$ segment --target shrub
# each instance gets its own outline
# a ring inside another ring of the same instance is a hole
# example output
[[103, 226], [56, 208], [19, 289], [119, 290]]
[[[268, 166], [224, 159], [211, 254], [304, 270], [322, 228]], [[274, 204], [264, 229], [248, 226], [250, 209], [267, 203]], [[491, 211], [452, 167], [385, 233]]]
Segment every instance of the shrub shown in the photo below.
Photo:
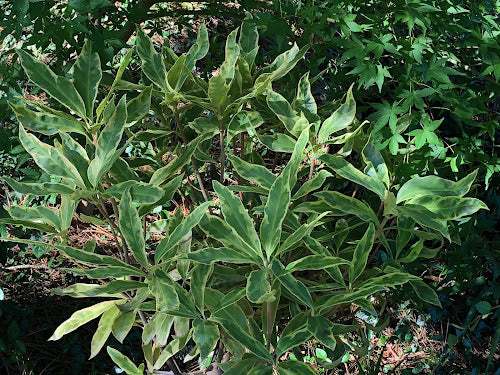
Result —
[[[354, 319], [356, 309], [384, 318], [390, 288], [409, 283], [416, 297], [426, 303], [440, 305], [435, 291], [405, 267], [410, 261], [433, 257], [450, 237], [449, 226], [487, 206], [477, 199], [464, 197], [471, 190], [477, 171], [456, 182], [432, 175], [415, 177], [405, 182], [373, 143], [365, 123], [356, 119], [356, 103], [350, 88], [341, 102], [318, 109], [307, 73], [301, 77], [292, 99], [283, 97], [272, 84], [289, 73], [307, 51], [294, 46], [261, 69], [254, 63], [259, 50], [257, 28], [248, 20], [227, 36], [224, 63], [206, 80], [195, 74], [196, 63], [208, 54], [208, 32], [202, 24], [195, 44], [180, 57], [165, 45], [159, 54], [143, 30], [138, 29], [136, 49], [143, 73], [142, 82], [122, 81], [122, 75], [134, 54], [129, 50], [103, 99], [99, 90], [102, 75], [98, 56], [87, 42], [73, 67], [72, 77], [58, 76], [26, 52], [18, 51], [20, 61], [31, 81], [66, 108], [64, 112], [34, 101], [29, 106], [11, 105], [19, 122], [19, 141], [42, 170], [60, 180], [56, 183], [27, 183], [3, 176], [13, 189], [23, 194], [60, 196], [57, 208], [18, 205], [6, 208], [11, 217], [1, 221], [44, 231], [48, 242], [9, 238], [3, 240], [52, 247], [79, 265], [68, 271], [98, 282], [77, 284], [54, 292], [73, 297], [103, 297], [103, 301], [76, 312], [56, 329], [50, 340], [56, 340], [91, 320], [101, 317], [91, 343], [91, 358], [103, 348], [111, 333], [121, 342], [134, 325], [142, 327], [145, 365], [137, 366], [115, 349], [107, 347], [109, 355], [126, 373], [135, 374], [161, 369], [191, 338], [197, 344], [192, 354], [204, 361], [216, 347], [219, 354], [230, 353], [231, 361], [219, 364], [227, 374], [317, 373], [310, 365], [283, 357], [292, 350], [300, 358], [298, 347], [315, 338], [332, 360], [320, 363], [323, 368], [335, 368], [346, 352], [366, 353], [369, 343], [362, 325]], [[67, 231], [80, 201], [92, 202], [116, 237], [116, 252], [110, 253], [90, 242], [80, 249], [72, 243]], [[193, 203], [186, 218], [179, 208], [171, 218], [151, 222], [153, 210], [169, 203], [179, 193]], [[147, 237], [153, 228], [164, 228], [165, 236], [156, 247]], [[270, 169], [269, 154], [284, 167]], [[168, 150], [177, 156], [167, 163], [162, 158]], [[142, 157], [134, 157], [134, 150], [147, 150]], [[353, 333], [359, 338], [356, 342], [348, 339]]]

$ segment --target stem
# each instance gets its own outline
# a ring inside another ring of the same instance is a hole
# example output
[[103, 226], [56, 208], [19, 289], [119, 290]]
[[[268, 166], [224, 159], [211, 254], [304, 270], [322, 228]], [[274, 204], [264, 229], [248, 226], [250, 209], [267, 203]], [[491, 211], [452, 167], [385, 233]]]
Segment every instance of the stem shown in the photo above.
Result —
[[96, 204], [96, 206], [105, 219], [108, 221], [112, 229], [112, 233], [118, 248], [120, 257], [123, 260], [125, 260], [125, 255], [124, 255], [126, 251], [124, 247], [124, 246], [121, 245], [115, 232], [117, 232], [121, 233], [116, 225], [113, 220], [112, 221], [106, 210], [103, 202], [102, 201], [98, 204]]
[[[198, 168], [196, 160], [192, 155], [191, 160], [195, 174], [201, 190], [204, 200], [207, 201], [209, 200], [203, 184], [203, 180], [201, 178]], [[177, 109], [176, 107], [172, 107], [172, 110], [177, 128], [182, 139], [185, 144], [187, 145], [187, 138], [184, 132]]]
[[219, 117], [219, 135], [221, 152], [220, 157], [220, 181], [222, 185], [224, 183], [224, 179], [225, 157], [225, 148], [224, 131], [222, 122], [222, 118]]
[[[314, 168], [315, 164], [313, 159], [311, 159], [310, 167], [308, 177], [308, 181], [311, 180], [314, 172]], [[303, 202], [307, 202], [309, 194], [306, 194], [303, 199]], [[303, 215], [303, 213], [302, 211], [299, 215], [299, 219], [298, 217], [299, 222], [299, 224], [301, 220]]]
[[266, 315], [267, 322], [266, 343], [266, 347], [268, 351], [270, 350], [272, 334], [273, 327], [274, 321], [274, 316], [273, 312], [274, 312], [273, 302], [267, 302], [266, 305], [267, 314]]

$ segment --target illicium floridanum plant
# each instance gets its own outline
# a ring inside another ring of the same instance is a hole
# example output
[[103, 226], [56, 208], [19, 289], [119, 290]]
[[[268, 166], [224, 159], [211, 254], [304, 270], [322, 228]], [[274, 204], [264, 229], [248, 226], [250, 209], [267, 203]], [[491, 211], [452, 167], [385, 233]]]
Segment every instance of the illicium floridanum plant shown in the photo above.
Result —
[[[246, 21], [227, 37], [224, 62], [208, 82], [195, 73], [196, 63], [207, 55], [209, 43], [206, 27], [201, 25], [196, 43], [181, 57], [165, 46], [159, 54], [146, 34], [138, 28], [135, 51], [141, 62], [143, 76], [140, 83], [121, 79], [135, 53], [131, 49], [125, 56], [111, 87], [100, 87], [102, 75], [98, 56], [87, 43], [74, 65], [71, 79], [54, 75], [48, 67], [22, 50], [17, 53], [30, 80], [66, 108], [65, 112], [37, 102], [27, 101], [26, 106], [11, 105], [19, 121], [19, 140], [42, 170], [61, 181], [57, 183], [26, 183], [2, 177], [19, 194], [61, 196], [58, 208], [19, 205], [6, 207], [11, 217], [1, 221], [45, 231], [48, 245], [81, 266], [68, 271], [100, 282], [79, 283], [54, 292], [74, 297], [102, 297], [104, 301], [78, 311], [58, 327], [50, 339], [55, 340], [100, 316], [99, 324], [91, 343], [91, 358], [101, 351], [111, 333], [121, 343], [133, 326], [141, 327], [145, 363], [138, 367], [114, 348], [107, 347], [110, 357], [128, 374], [150, 373], [172, 364], [172, 357], [192, 339], [197, 344], [191, 354], [204, 362], [217, 347], [216, 363], [225, 352], [232, 359], [218, 365], [228, 374], [315, 374], [315, 370], [304, 362], [284, 359], [288, 351], [300, 356], [299, 346], [314, 338], [326, 351], [331, 361], [320, 364], [325, 368], [335, 368], [347, 351], [366, 355], [369, 346], [365, 330], [354, 317], [353, 306], [383, 319], [388, 288], [409, 283], [416, 297], [430, 304], [440, 304], [435, 292], [418, 277], [407, 272], [405, 265], [422, 257], [433, 257], [449, 238], [448, 225], [485, 207], [478, 199], [465, 198], [477, 174], [473, 173], [457, 183], [434, 176], [416, 177], [403, 184], [390, 170], [383, 155], [371, 144], [366, 125], [355, 118], [356, 106], [351, 90], [327, 117], [312, 96], [308, 73], [300, 79], [296, 92], [288, 99], [274, 91], [273, 83], [285, 76], [307, 52], [294, 46], [262, 69], [254, 65], [259, 43], [256, 28]], [[79, 201], [91, 202], [115, 235], [116, 253], [106, 255], [93, 241], [78, 249], [67, 234]], [[167, 204], [187, 184], [190, 188], [191, 211], [186, 218], [180, 209], [169, 219], [151, 223], [145, 219], [156, 207]], [[156, 157], [125, 158], [125, 148], [135, 146], [154, 150]], [[263, 150], [273, 151], [284, 166], [277, 174], [261, 158]], [[148, 232], [162, 226], [166, 235], [156, 247], [148, 243]], [[169, 150], [178, 155], [166, 164], [161, 157]], [[4, 237], [4, 240], [40, 245], [34, 241]], [[360, 337], [356, 345], [345, 338], [352, 333]], [[346, 187], [355, 191], [345, 196]], [[157, 119], [145, 123], [144, 117]]]

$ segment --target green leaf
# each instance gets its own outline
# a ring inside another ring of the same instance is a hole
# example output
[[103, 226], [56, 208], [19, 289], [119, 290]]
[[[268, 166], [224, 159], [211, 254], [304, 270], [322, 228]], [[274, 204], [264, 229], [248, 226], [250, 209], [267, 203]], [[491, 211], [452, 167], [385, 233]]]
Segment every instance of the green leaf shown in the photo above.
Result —
[[161, 368], [169, 358], [170, 358], [178, 352], [185, 347], [192, 335], [191, 330], [186, 336], [176, 339], [172, 340], [168, 345], [164, 347], [154, 365], [154, 369], [157, 370]]
[[102, 348], [106, 342], [108, 338], [111, 333], [113, 324], [121, 311], [114, 305], [109, 309], [105, 311], [102, 315], [97, 328], [92, 338], [91, 345], [91, 354], [89, 358], [90, 359], [96, 356]]
[[163, 257], [169, 258], [168, 257], [172, 256], [171, 251], [178, 242], [194, 227], [198, 224], [205, 212], [207, 208], [212, 202], [204, 202], [189, 214], [189, 216], [178, 225], [170, 235], [170, 236], [163, 239], [158, 246], [155, 253], [155, 264], [159, 264]]
[[233, 194], [230, 190], [218, 182], [214, 180], [213, 187], [219, 198], [222, 212], [226, 221], [243, 240], [247, 244], [253, 249], [256, 255], [261, 256], [261, 248], [259, 238], [255, 229], [255, 226], [242, 203], [240, 199]]
[[220, 72], [225, 79], [228, 85], [233, 80], [235, 72], [235, 67], [240, 50], [239, 46], [236, 41], [238, 30], [238, 28], [231, 32], [228, 36], [226, 40], [225, 51], [225, 60], [220, 68]]
[[96, 99], [98, 91], [98, 87], [102, 77], [101, 66], [99, 56], [96, 52], [92, 53], [92, 48], [91, 43], [87, 40], [84, 45], [81, 52], [76, 61], [73, 67], [73, 82], [76, 89], [85, 103], [86, 115], [88, 119], [93, 119], [93, 111], [94, 103]]
[[147, 255], [145, 249], [145, 242], [143, 234], [141, 220], [136, 209], [133, 205], [129, 189], [126, 189], [123, 194], [121, 201], [118, 207], [119, 215], [119, 226], [124, 238], [134, 257], [138, 262], [141, 265], [147, 269], [149, 264], [148, 263]]
[[390, 183], [389, 176], [389, 172], [384, 160], [382, 156], [373, 143], [369, 141], [363, 149], [362, 153], [363, 159], [365, 162], [366, 166], [364, 170], [364, 173], [369, 176], [377, 179], [384, 183], [385, 187], [389, 189]]
[[132, 202], [142, 204], [151, 204], [156, 202], [161, 199], [164, 193], [163, 189], [153, 185], [146, 183], [131, 180], [113, 185], [105, 191], [104, 196], [108, 197], [112, 197], [120, 200], [127, 189], [130, 194]]
[[367, 263], [368, 257], [372, 249], [375, 237], [375, 227], [371, 222], [367, 230], [361, 239], [357, 244], [353, 256], [352, 265], [350, 268], [349, 276], [349, 280], [350, 284], [353, 284], [355, 280], [359, 277], [366, 267]]
[[421, 206], [437, 215], [437, 217], [443, 220], [456, 220], [465, 216], [469, 216], [481, 209], [485, 209], [488, 210], [488, 207], [480, 200], [473, 198], [465, 198], [452, 196], [440, 197], [429, 195], [425, 196], [421, 196], [408, 200], [407, 203], [416, 206]]
[[322, 186], [326, 179], [328, 177], [332, 176], [331, 173], [325, 170], [320, 170], [313, 178], [307, 181], [301, 185], [299, 189], [292, 198], [294, 200], [298, 199], [308, 194], [313, 191], [318, 189]]
[[131, 311], [121, 311], [119, 316], [115, 320], [112, 327], [112, 332], [116, 339], [122, 344], [127, 335], [130, 331], [135, 322], [137, 311], [133, 310]]
[[423, 226], [437, 231], [441, 233], [445, 238], [449, 239], [449, 234], [446, 220], [441, 219], [438, 215], [430, 211], [423, 207], [406, 204], [405, 206], [398, 206], [397, 209], [398, 214], [408, 216], [414, 220], [414, 221]]
[[227, 332], [231, 337], [250, 351], [259, 357], [272, 362], [272, 358], [270, 354], [262, 343], [251, 336], [249, 334], [246, 329], [244, 329], [235, 321], [225, 318], [215, 316], [211, 316], [210, 320], [220, 324]]
[[208, 52], [209, 48], [209, 42], [207, 29], [204, 23], [202, 23], [199, 28], [196, 41], [189, 50], [186, 55], [186, 60], [185, 65], [191, 72], [194, 68], [197, 61], [205, 57]]
[[318, 298], [315, 302], [314, 309], [317, 315], [323, 314], [330, 310], [335, 306], [347, 303], [351, 303], [356, 300], [363, 299], [385, 289], [385, 287], [381, 286], [373, 286], [375, 287], [361, 289], [354, 292], [350, 292], [343, 294], [339, 294], [331, 296], [325, 296]]
[[[96, 293], [94, 293], [97, 284], [76, 283], [69, 286], [63, 289], [58, 289], [56, 288], [52, 289], [52, 292], [57, 295], [66, 296], [70, 296], [74, 298], [88, 298], [87, 292], [91, 291], [92, 296], [95, 296]], [[121, 298], [122, 296], [116, 293], [108, 293], [102, 292], [104, 293], [97, 293], [98, 297], [105, 298]], [[77, 268], [69, 270], [75, 274], [75, 270], [80, 273]]]
[[344, 129], [352, 123], [355, 117], [356, 111], [356, 103], [353, 97], [352, 92], [352, 85], [347, 93], [346, 101], [328, 118], [324, 121], [318, 133], [318, 143], [322, 144], [327, 141], [330, 136], [334, 133]]
[[283, 133], [279, 133], [275, 135], [258, 135], [259, 141], [271, 150], [277, 152], [281, 152], [292, 153], [296, 142], [293, 138]]
[[240, 55], [247, 63], [250, 68], [251, 68], [253, 64], [259, 48], [258, 42], [259, 38], [258, 32], [255, 23], [251, 21], [251, 17], [247, 17], [241, 24], [239, 41], [238, 41], [240, 48]]
[[151, 177], [149, 183], [155, 185], [161, 185], [165, 181], [176, 173], [187, 163], [188, 163], [196, 149], [202, 139], [199, 137], [188, 143], [184, 152], [181, 156], [177, 157], [165, 166], [155, 171], [155, 172]]
[[142, 70], [147, 77], [164, 91], [169, 91], [166, 82], [166, 69], [161, 55], [156, 52], [150, 39], [141, 28], [137, 27], [137, 53], [138, 53], [142, 63]]
[[357, 169], [351, 164], [346, 161], [341, 157], [328, 154], [324, 154], [318, 158], [325, 163], [329, 168], [333, 169], [336, 173], [342, 177], [354, 182], [374, 192], [382, 199], [384, 199], [385, 193], [385, 187], [383, 183], [379, 180], [363, 173]]
[[50, 183], [46, 182], [42, 183], [28, 183], [20, 182], [8, 177], [2, 176], [0, 179], [4, 181], [15, 191], [21, 194], [44, 195], [54, 194], [58, 194], [69, 195], [75, 193], [74, 186], [70, 186], [62, 183]]
[[290, 104], [284, 97], [277, 93], [273, 91], [268, 91], [266, 100], [269, 107], [275, 114], [278, 118], [285, 126], [285, 127], [292, 135], [299, 136], [304, 129], [309, 126], [309, 122], [302, 114], [299, 116], [296, 111], [292, 108]]
[[95, 187], [97, 186], [101, 178], [111, 167], [115, 159], [114, 155], [121, 140], [127, 116], [126, 103], [126, 97], [124, 95], [119, 102], [113, 114], [98, 137], [94, 160], [91, 161], [87, 172], [90, 183]]
[[71, 287], [60, 290], [61, 294], [66, 294], [70, 293], [73, 289], [82, 296], [92, 297], [99, 296], [105, 296], [109, 294], [115, 294], [146, 287], [148, 285], [142, 282], [127, 280], [113, 280], [106, 284], [98, 285], [100, 284], [90, 284], [94, 287], [87, 288], [88, 284], [82, 284], [83, 289], [79, 290], [78, 287], [79, 284], [73, 284]]
[[369, 207], [363, 203], [359, 200], [342, 194], [338, 192], [332, 191], [324, 191], [313, 194], [317, 197], [325, 202], [331, 207], [332, 211], [339, 211], [345, 214], [351, 214], [356, 216], [360, 218], [361, 220], [371, 222], [378, 224], [378, 220], [376, 215], [374, 211]]
[[255, 270], [250, 273], [247, 280], [246, 290], [246, 294], [249, 301], [253, 303], [260, 304], [266, 302], [273, 302], [276, 298], [269, 282], [267, 279], [267, 274], [266, 270], [261, 269], [259, 270]]
[[209, 247], [200, 250], [189, 253], [187, 256], [188, 259], [195, 261], [199, 263], [208, 265], [217, 262], [221, 262], [237, 264], [255, 263], [255, 260], [247, 255], [245, 252], [236, 249], [224, 247], [217, 248]]
[[313, 306], [312, 298], [306, 286], [290, 274], [285, 272], [285, 268], [278, 259], [273, 259], [271, 265], [273, 274], [278, 278], [281, 283], [291, 294], [297, 298], [298, 302], [312, 308]]
[[317, 375], [317, 372], [309, 365], [305, 363], [294, 360], [287, 360], [287, 361], [279, 363], [277, 369], [279, 375]]
[[435, 290], [428, 285], [423, 281], [419, 279], [409, 281], [411, 286], [419, 298], [423, 301], [430, 304], [436, 305], [442, 307], [440, 302], [437, 294]]
[[[258, 253], [239, 236], [236, 231], [223, 220], [216, 216], [205, 215], [200, 222], [201, 229], [210, 237], [219, 241], [227, 248], [233, 249], [236, 251], [229, 251], [227, 255], [229, 259], [231, 256], [235, 262], [239, 260], [237, 259], [246, 260], [245, 263], [249, 263], [262, 264], [261, 252]], [[207, 256], [217, 256], [216, 250], [207, 250]], [[206, 255], [200, 253], [202, 259]]]
[[105, 301], [91, 306], [77, 311], [71, 315], [72, 316], [60, 325], [58, 327], [53, 334], [49, 339], [54, 341], [59, 339], [66, 334], [71, 332], [75, 330], [79, 327], [96, 318], [109, 309], [116, 305], [115, 299], [110, 301]]
[[200, 357], [202, 360], [208, 357], [210, 353], [214, 348], [218, 341], [219, 337], [219, 330], [216, 324], [212, 322], [206, 320], [195, 319], [193, 322], [193, 339], [200, 351]]
[[159, 277], [157, 273], [149, 283], [149, 289], [156, 299], [156, 307], [157, 311], [166, 311], [178, 309], [180, 301], [172, 281], [169, 276], [163, 273], [159, 273]]
[[394, 272], [390, 273], [380, 276], [371, 278], [359, 284], [359, 289], [369, 289], [379, 287], [395, 287], [393, 286], [404, 284], [410, 281], [419, 280], [418, 277], [405, 272]]
[[85, 135], [88, 135], [82, 123], [73, 118], [64, 117], [54, 114], [46, 112], [36, 112], [22, 106], [11, 103], [9, 103], [18, 120], [23, 126], [25, 128], [29, 130], [47, 135], [53, 135], [62, 132], [73, 132]]
[[60, 219], [56, 211], [47, 207], [39, 206], [34, 207], [22, 206], [7, 206], [6, 209], [9, 214], [12, 218], [20, 220], [24, 220], [36, 222], [44, 222], [54, 227], [59, 231], [61, 231], [61, 224]]
[[205, 309], [205, 304], [204, 299], [207, 282], [212, 272], [212, 267], [208, 265], [204, 264], [198, 264], [193, 270], [191, 274], [190, 291], [193, 297], [195, 304], [199, 311], [203, 314]]
[[352, 263], [342, 258], [324, 255], [309, 255], [311, 256], [306, 256], [296, 261], [289, 263], [286, 267], [286, 272], [293, 272], [305, 270], [319, 270], [340, 265], [350, 265]]
[[82, 117], [86, 116], [85, 106], [84, 102], [79, 94], [72, 81], [64, 77], [58, 76], [51, 71], [47, 66], [22, 50], [18, 49], [17, 52], [23, 67], [30, 80], [62, 104]]
[[298, 61], [302, 59], [306, 53], [309, 47], [308, 44], [299, 50], [298, 46], [295, 43], [289, 50], [277, 56], [273, 62], [268, 66], [260, 71], [264, 73], [270, 72], [270, 80], [273, 81], [277, 80], [285, 76], [288, 72], [294, 68]]
[[399, 190], [397, 196], [397, 202], [398, 204], [409, 199], [421, 196], [432, 195], [444, 197], [449, 196], [456, 196], [460, 197], [466, 194], [469, 190], [477, 175], [477, 170], [457, 182], [446, 180], [436, 176], [430, 176], [414, 178], [404, 184]]
[[220, 112], [223, 105], [227, 98], [230, 86], [226, 82], [226, 78], [220, 73], [215, 74], [209, 81], [208, 96], [212, 104], [216, 110]]
[[136, 367], [130, 359], [121, 353], [119, 351], [108, 346], [107, 351], [114, 363], [129, 375], [143, 375], [143, 365], [139, 368]]
[[335, 336], [348, 333], [354, 331], [360, 327], [356, 325], [350, 325], [336, 324], [331, 322], [326, 318], [322, 316], [309, 316], [307, 322], [308, 328], [314, 336], [324, 345], [331, 350], [335, 350], [337, 342], [336, 341]]
[[85, 184], [81, 176], [76, 168], [59, 150], [40, 141], [33, 135], [27, 133], [21, 125], [19, 127], [19, 140], [28, 153], [31, 155], [38, 166], [47, 173], [57, 177], [66, 178], [75, 182], [79, 186], [84, 188]]
[[126, 124], [132, 124], [138, 121], [148, 114], [150, 108], [151, 102], [152, 86], [148, 86], [147, 88], [143, 90], [140, 94], [127, 103], [127, 115]]
[[308, 113], [309, 115], [317, 113], [317, 107], [316, 102], [311, 92], [311, 87], [309, 77], [309, 72], [306, 72], [301, 78], [298, 85], [297, 95], [294, 104], [294, 108], [299, 109]]
[[247, 132], [260, 126], [264, 121], [262, 117], [259, 112], [253, 111], [241, 111], [232, 117], [230, 122], [228, 126], [228, 130], [227, 135], [228, 139], [232, 139], [236, 135], [243, 132]]
[[294, 248], [299, 245], [302, 240], [306, 237], [309, 236], [312, 231], [317, 224], [327, 213], [324, 212], [316, 218], [308, 223], [302, 225], [286, 238], [282, 243], [274, 255], [277, 256], [289, 250]]
[[303, 344], [308, 341], [312, 334], [307, 328], [307, 319], [309, 312], [304, 312], [296, 315], [290, 320], [281, 335], [276, 348], [276, 354], [278, 358], [282, 355], [281, 354], [295, 347]]
[[241, 177], [266, 189], [270, 189], [276, 178], [277, 177], [266, 168], [260, 165], [256, 164], [249, 163], [233, 155], [226, 155], [231, 162], [236, 171]]

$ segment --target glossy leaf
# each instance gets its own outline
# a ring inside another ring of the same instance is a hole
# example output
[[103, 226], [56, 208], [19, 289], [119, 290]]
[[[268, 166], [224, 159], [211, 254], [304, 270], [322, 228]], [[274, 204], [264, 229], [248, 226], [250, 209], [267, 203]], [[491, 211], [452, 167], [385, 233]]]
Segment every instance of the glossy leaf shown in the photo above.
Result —
[[229, 140], [236, 135], [243, 132], [247, 132], [256, 128], [260, 126], [264, 121], [262, 117], [258, 112], [254, 111], [241, 111], [232, 117], [228, 127], [228, 131], [227, 136]]
[[127, 103], [127, 115], [126, 124], [132, 124], [138, 121], [148, 114], [150, 108], [151, 102], [152, 86], [149, 86], [138, 95]]
[[120, 312], [120, 314], [115, 320], [112, 327], [112, 332], [116, 339], [121, 343], [123, 343], [123, 341], [126, 337], [130, 331], [135, 322], [137, 311], [133, 310], [129, 311]]
[[142, 204], [151, 204], [156, 202], [161, 199], [165, 191], [160, 187], [145, 183], [132, 180], [131, 180], [113, 185], [105, 191], [105, 196], [110, 196], [116, 199], [121, 199], [125, 191], [128, 190], [131, 197], [132, 202]]
[[361, 220], [374, 223], [378, 223], [377, 217], [374, 211], [369, 207], [363, 203], [359, 200], [342, 194], [338, 192], [332, 191], [324, 191], [313, 194], [317, 197], [322, 200], [334, 211], [339, 211], [345, 214], [351, 214], [356, 216], [360, 218]]
[[170, 358], [182, 349], [183, 349], [191, 337], [192, 333], [190, 332], [186, 336], [179, 338], [173, 340], [169, 342], [167, 346], [164, 347], [159, 356], [154, 364], [154, 369], [157, 370], [161, 368], [169, 358]]
[[369, 176], [377, 179], [384, 183], [385, 187], [389, 188], [390, 183], [389, 176], [389, 172], [386, 164], [380, 152], [376, 148], [372, 142], [368, 142], [362, 151], [362, 155], [366, 166], [364, 170], [364, 173]]
[[260, 165], [256, 164], [249, 163], [233, 155], [228, 155], [228, 158], [231, 162], [237, 173], [243, 178], [258, 185], [267, 189], [270, 189], [277, 177], [266, 168]]
[[274, 292], [267, 278], [267, 272], [261, 269], [252, 271], [248, 277], [247, 281], [246, 290], [246, 294], [249, 301], [253, 303], [260, 304], [266, 302], [273, 302], [276, 298]]
[[157, 311], [167, 311], [176, 309], [179, 305], [179, 299], [172, 281], [168, 275], [161, 273], [162, 277], [156, 276], [149, 282], [149, 289], [156, 299], [156, 307]]
[[434, 213], [442, 220], [456, 220], [465, 216], [469, 216], [481, 209], [488, 209], [488, 207], [480, 200], [473, 198], [466, 198], [451, 196], [441, 197], [428, 195], [426, 196], [422, 196], [408, 200], [407, 203], [416, 206], [421, 206]]
[[297, 192], [293, 195], [292, 199], [295, 200], [300, 198], [308, 194], [313, 191], [318, 189], [322, 187], [324, 182], [325, 182], [326, 178], [331, 176], [331, 173], [325, 170], [320, 170], [314, 177], [302, 184]]
[[281, 152], [292, 153], [296, 142], [293, 138], [283, 133], [279, 133], [274, 135], [259, 135], [258, 137], [260, 142], [262, 143], [271, 150], [277, 152]]
[[341, 265], [351, 265], [351, 262], [341, 258], [331, 256], [321, 255], [309, 255], [311, 256], [306, 256], [296, 261], [289, 263], [286, 267], [286, 271], [291, 272], [306, 270], [318, 270], [336, 266]]
[[429, 195], [433, 195], [442, 197], [451, 196], [456, 196], [460, 197], [466, 194], [469, 190], [477, 175], [477, 170], [457, 182], [446, 180], [436, 176], [417, 177], [405, 183], [399, 190], [397, 196], [397, 202], [398, 204], [409, 199]]
[[294, 296], [295, 296], [300, 303], [312, 308], [313, 305], [312, 298], [306, 286], [290, 274], [285, 272], [285, 268], [278, 259], [274, 259], [272, 262], [272, 271], [276, 278], [277, 277], [283, 286]]

